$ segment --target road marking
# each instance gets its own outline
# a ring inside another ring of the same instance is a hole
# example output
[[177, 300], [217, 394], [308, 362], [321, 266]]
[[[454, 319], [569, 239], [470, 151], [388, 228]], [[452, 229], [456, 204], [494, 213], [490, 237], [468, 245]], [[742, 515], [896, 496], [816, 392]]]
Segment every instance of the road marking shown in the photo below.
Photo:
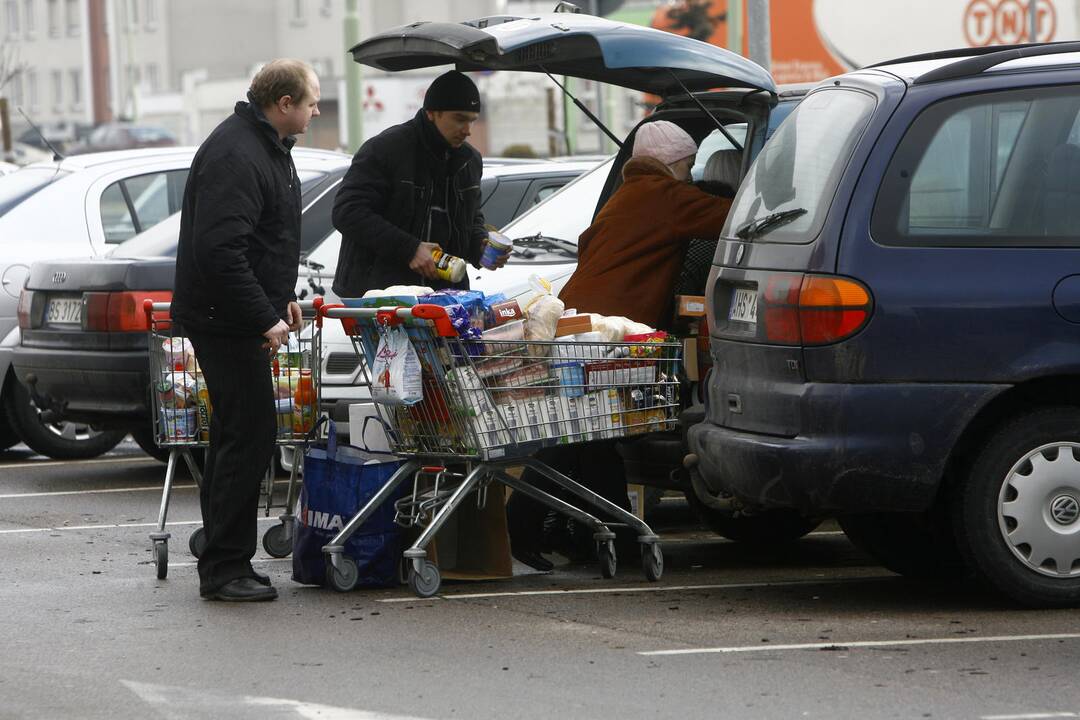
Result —
[[[253, 564], [266, 564], [280, 562], [292, 562], [292, 557], [287, 557], [285, 558], [252, 558], [250, 562]], [[184, 562], [168, 563], [168, 567], [172, 568], [195, 567], [199, 564], [196, 560], [189, 562]]]
[[1049, 713], [1036, 713], [1003, 715], [995, 715], [981, 716], [979, 720], [1040, 720], [1056, 718], [1080, 718], [1080, 714], [1071, 712], [1051, 712]]
[[[11, 534], [43, 533], [82, 530], [119, 529], [158, 527], [158, 522], [149, 522], [147, 523], [129, 523], [103, 524], [38, 528], [27, 528], [0, 530], [0, 535]], [[193, 520], [191, 521], [181, 521], [167, 522], [165, 527], [195, 525], [202, 525], [202, 520]], [[277, 516], [257, 518], [257, 522], [280, 521]]]
[[0, 464], [0, 470], [34, 467], [47, 467], [64, 465], [73, 466], [118, 463], [140, 463], [165, 465], [147, 455], [143, 457], [128, 457], [100, 458], [84, 460], [54, 461], [28, 461], [6, 464]]
[[[0, 499], [15, 499], [60, 496], [136, 492], [151, 491], [161, 492], [162, 485], [122, 488], [111, 488], [87, 490], [63, 491], [51, 491], [31, 493], [0, 494]], [[177, 490], [199, 488], [196, 484], [172, 485], [173, 491]], [[289, 484], [287, 480], [275, 480], [273, 485], [277, 486]]]
[[[585, 595], [594, 594], [637, 593], [735, 589], [774, 588], [839, 584], [849, 584], [896, 579], [895, 574], [873, 576], [826, 579], [816, 579], [792, 581], [763, 582], [667, 586], [660, 585], [593, 588], [575, 588], [551, 590], [538, 590], [507, 592], [444, 594], [433, 597], [446, 600], [539, 596]], [[416, 597], [378, 599], [377, 602], [388, 603], [417, 602]]]
[[121, 680], [120, 682], [147, 704], [153, 707], [160, 716], [169, 720], [181, 720], [195, 716], [226, 717], [242, 720], [249, 718], [292, 718], [312, 720], [428, 720], [418, 717], [330, 706], [282, 698], [247, 696], [218, 691], [211, 691], [201, 688], [185, 688]]
[[832, 649], [840, 650], [858, 648], [908, 646], [941, 644], [1007, 642], [1050, 640], [1080, 639], [1080, 632], [1060, 634], [942, 638], [914, 639], [883, 641], [830, 642], [781, 645], [766, 644], [746, 646], [666, 650], [638, 652], [637, 654], [645, 656], [664, 656], [756, 652], [787, 650]]

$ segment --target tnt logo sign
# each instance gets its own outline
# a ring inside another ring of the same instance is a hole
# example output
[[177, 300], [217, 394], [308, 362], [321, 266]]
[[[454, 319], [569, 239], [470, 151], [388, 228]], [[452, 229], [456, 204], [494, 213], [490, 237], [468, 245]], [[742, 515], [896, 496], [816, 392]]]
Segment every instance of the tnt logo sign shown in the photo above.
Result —
[[966, 7], [964, 18], [964, 33], [969, 46], [978, 47], [999, 44], [1013, 44], [1030, 42], [1030, 3], [1036, 2], [1036, 24], [1035, 42], [1046, 42], [1054, 39], [1057, 21], [1056, 10], [1051, 0], [975, 0], [971, 0]]

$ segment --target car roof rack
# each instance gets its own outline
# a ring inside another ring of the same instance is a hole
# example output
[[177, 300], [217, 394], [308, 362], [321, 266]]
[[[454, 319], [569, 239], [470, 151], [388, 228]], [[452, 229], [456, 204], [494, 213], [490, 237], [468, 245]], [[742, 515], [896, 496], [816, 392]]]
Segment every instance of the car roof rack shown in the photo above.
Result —
[[966, 47], [935, 51], [911, 55], [878, 62], [863, 67], [862, 69], [875, 68], [890, 65], [949, 58], [979, 56], [1010, 49], [1016, 49], [1044, 45], [1048, 43], [1024, 43], [1026, 44], [996, 45], [980, 47]]
[[976, 75], [988, 69], [1009, 61], [1023, 58], [1080, 52], [1080, 42], [1065, 42], [1034, 44], [1013, 47], [972, 57], [937, 68], [915, 78], [912, 84], [919, 85]]

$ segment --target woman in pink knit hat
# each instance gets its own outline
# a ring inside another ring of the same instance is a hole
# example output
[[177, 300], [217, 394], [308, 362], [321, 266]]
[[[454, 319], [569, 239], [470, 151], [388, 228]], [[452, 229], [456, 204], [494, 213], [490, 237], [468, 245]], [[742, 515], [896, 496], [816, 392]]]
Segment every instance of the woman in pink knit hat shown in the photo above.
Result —
[[[698, 148], [691, 136], [672, 122], [655, 120], [637, 129], [631, 158], [623, 166], [623, 183], [609, 199], [592, 224], [579, 238], [577, 268], [559, 295], [567, 308], [575, 308], [578, 312], [627, 317], [655, 328], [665, 328], [673, 317], [673, 292], [689, 242], [696, 238], [718, 238], [730, 208], [732, 199], [713, 196], [689, 184], [690, 173]], [[572, 477], [615, 504], [629, 510], [624, 467], [613, 439], [541, 450], [536, 457]], [[513, 556], [536, 569], [551, 570], [553, 564], [540, 554], [548, 549], [542, 535], [547, 508], [519, 493], [513, 493], [506, 509]], [[636, 541], [619, 528], [620, 557], [636, 551]], [[545, 481], [529, 469], [523, 479], [546, 490]], [[580, 532], [586, 546], [592, 546], [591, 532]], [[561, 551], [574, 554], [556, 539]]]

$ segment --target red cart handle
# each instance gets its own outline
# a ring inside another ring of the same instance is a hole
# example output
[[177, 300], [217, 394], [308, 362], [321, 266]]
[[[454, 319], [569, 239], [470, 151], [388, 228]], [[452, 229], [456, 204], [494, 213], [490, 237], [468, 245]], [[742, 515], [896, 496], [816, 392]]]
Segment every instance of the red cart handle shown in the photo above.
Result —
[[431, 304], [420, 304], [412, 307], [412, 314], [414, 318], [429, 320], [433, 321], [438, 336], [443, 337], [457, 337], [457, 332], [454, 328], [445, 308], [442, 306]]

